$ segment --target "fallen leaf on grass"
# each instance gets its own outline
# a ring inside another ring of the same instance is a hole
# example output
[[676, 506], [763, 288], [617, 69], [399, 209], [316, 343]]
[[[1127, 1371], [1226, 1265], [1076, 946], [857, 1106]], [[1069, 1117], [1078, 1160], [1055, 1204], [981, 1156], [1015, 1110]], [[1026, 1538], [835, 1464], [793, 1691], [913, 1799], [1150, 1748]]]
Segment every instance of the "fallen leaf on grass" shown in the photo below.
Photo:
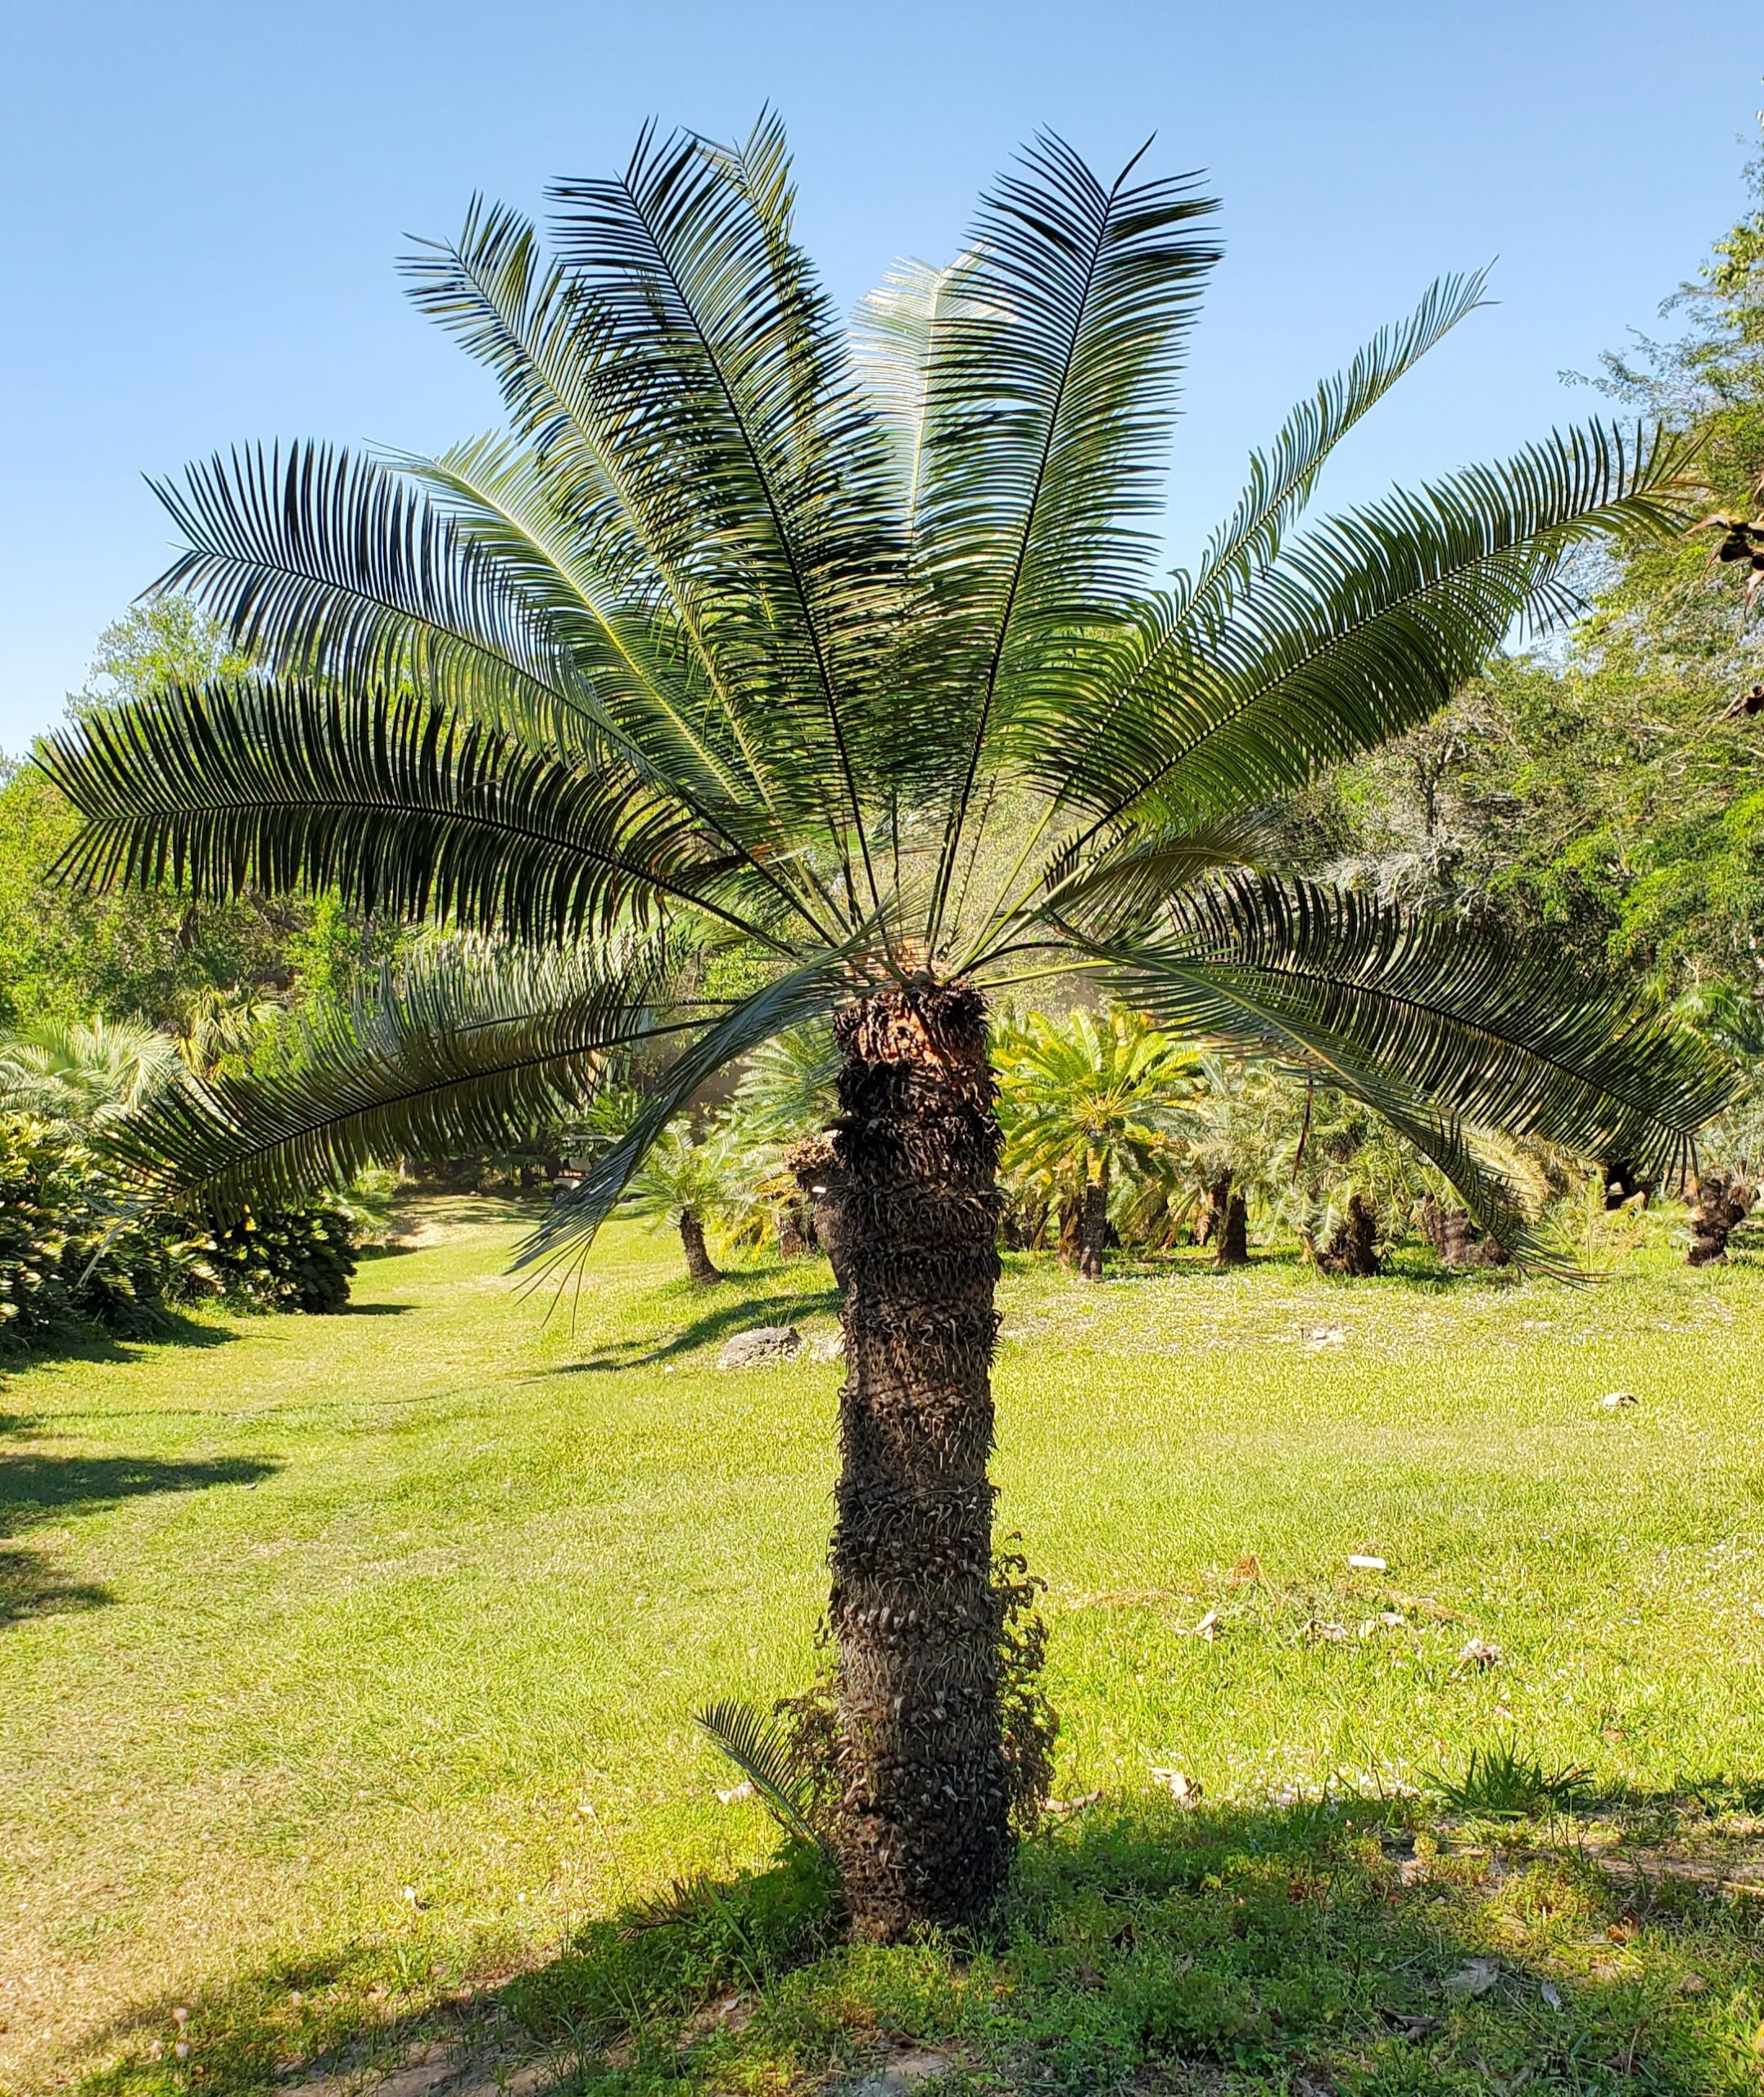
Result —
[[1447, 1994], [1467, 2000], [1479, 1998], [1492, 1990], [1500, 1977], [1501, 1968], [1497, 1959], [1479, 1958], [1471, 1960], [1443, 1981], [1441, 1986]]
[[1350, 1635], [1346, 1627], [1338, 1624], [1321, 1622], [1313, 1619], [1305, 1626], [1305, 1635], [1314, 1642], [1342, 1643], [1347, 1641]]
[[1201, 1785], [1179, 1770], [1153, 1767], [1150, 1773], [1181, 1805], [1190, 1806], [1197, 1803], [1201, 1795]]
[[1365, 1553], [1354, 1553], [1348, 1556], [1347, 1565], [1353, 1569], [1382, 1572], [1387, 1570], [1387, 1561], [1383, 1557]]
[[1479, 1638], [1472, 1638], [1463, 1648], [1459, 1656], [1459, 1664], [1468, 1664], [1480, 1669], [1486, 1669], [1499, 1664], [1503, 1657], [1502, 1649], [1498, 1646]]
[[755, 1787], [752, 1782], [744, 1780], [730, 1789], [717, 1789], [715, 1794], [720, 1804], [728, 1805], [749, 1799], [755, 1796]]
[[1261, 1580], [1262, 1570], [1257, 1554], [1250, 1551], [1241, 1556], [1228, 1577], [1229, 1584], [1238, 1585], [1254, 1583]]
[[1563, 2000], [1559, 1992], [1552, 1982], [1546, 1980], [1540, 1984], [1540, 1993], [1541, 2000], [1553, 2010], [1560, 2011], [1563, 2007]]
[[1399, 2012], [1379, 2006], [1377, 2013], [1395, 2032], [1410, 2041], [1417, 2041], [1436, 2035], [1444, 2029], [1442, 2020], [1430, 2015]]
[[1043, 1810], [1051, 1814], [1063, 1815], [1076, 1813], [1097, 1801], [1102, 1796], [1101, 1791], [1091, 1791], [1068, 1799], [1049, 1798]]
[[1618, 1390], [1605, 1394], [1599, 1402], [1601, 1408], [1608, 1411], [1614, 1411], [1638, 1405], [1639, 1401], [1635, 1394], [1626, 1390]]

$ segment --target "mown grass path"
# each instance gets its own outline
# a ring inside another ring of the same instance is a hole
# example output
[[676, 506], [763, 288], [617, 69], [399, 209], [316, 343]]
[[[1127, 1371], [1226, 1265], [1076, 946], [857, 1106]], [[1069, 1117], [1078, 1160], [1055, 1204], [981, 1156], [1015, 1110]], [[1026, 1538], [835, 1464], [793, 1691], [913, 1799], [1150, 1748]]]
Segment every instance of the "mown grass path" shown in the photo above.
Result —
[[[690, 1727], [691, 1710], [718, 1693], [769, 1698], [810, 1672], [829, 1510], [835, 1370], [807, 1363], [739, 1376], [714, 1369], [728, 1332], [784, 1316], [830, 1332], [837, 1311], [819, 1262], [689, 1292], [671, 1241], [615, 1226], [597, 1249], [576, 1311], [544, 1326], [503, 1273], [518, 1221], [483, 1204], [436, 1204], [439, 1243], [366, 1263], [341, 1319], [198, 1319], [176, 1343], [114, 1348], [8, 1371], [0, 1399], [0, 2084], [25, 2083], [165, 2034], [171, 2005], [304, 1972], [334, 1997], [409, 2003], [553, 1954], [573, 1923], [690, 1867], [763, 1856], [771, 1832], [754, 1806], [717, 1803], [725, 1775]], [[1278, 1262], [1229, 1278], [1190, 1266], [1088, 1289], [1039, 1265], [1007, 1277], [999, 1366], [1001, 1515], [1050, 1584], [1052, 1692], [1065, 1722], [1061, 1789], [1143, 1794], [1156, 1768], [1180, 1767], [1219, 1800], [1326, 1782], [1414, 1783], [1495, 1737], [1646, 1793], [1764, 1776], [1764, 1271], [1687, 1274], [1662, 1243], [1599, 1291], [1483, 1282], [1325, 1284]], [[1472, 1637], [1500, 1647], [1498, 1666], [1459, 1661]], [[1385, 1557], [1384, 1575], [1350, 1573], [1352, 1551]]]

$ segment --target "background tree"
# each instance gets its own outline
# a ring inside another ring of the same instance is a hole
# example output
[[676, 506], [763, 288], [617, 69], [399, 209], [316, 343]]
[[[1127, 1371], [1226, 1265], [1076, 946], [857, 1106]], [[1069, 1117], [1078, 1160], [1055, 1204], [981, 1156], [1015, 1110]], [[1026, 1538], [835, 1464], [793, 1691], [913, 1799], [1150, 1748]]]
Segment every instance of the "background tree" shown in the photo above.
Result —
[[[55, 880], [52, 871], [79, 828], [79, 813], [37, 765], [0, 759], [0, 1022], [82, 1021], [97, 1013], [116, 1021], [138, 1017], [152, 1025], [177, 1025], [191, 1002], [214, 986], [243, 985], [285, 994], [292, 980], [287, 943], [305, 922], [309, 908], [301, 899], [269, 899], [254, 893], [214, 901], [145, 890], [98, 897]], [[228, 650], [216, 627], [185, 597], [161, 596], [137, 605], [101, 635], [87, 687], [68, 700], [70, 718], [91, 719], [108, 708], [142, 701], [168, 684], [238, 673], [243, 660]]]
[[558, 1202], [525, 1257], [564, 1279], [653, 1144], [710, 1077], [783, 1030], [828, 1015], [841, 1060], [827, 1190], [842, 1243], [846, 1356], [830, 1613], [839, 1651], [838, 1855], [856, 1927], [879, 1938], [988, 1914], [1009, 1863], [988, 1483], [999, 1137], [987, 1049], [987, 986], [1074, 967], [1168, 1030], [1255, 1054], [1317, 1058], [1450, 1174], [1478, 1217], [1529, 1248], [1502, 1184], [1463, 1140], [1465, 1125], [1507, 1123], [1646, 1160], [1674, 1159], [1726, 1091], [1702, 1049], [1546, 957], [1282, 875], [1257, 812], [1433, 714], [1516, 622], [1566, 613], [1573, 552], [1603, 534], [1676, 529], [1690, 516], [1675, 443], [1594, 426], [1296, 533], [1293, 527], [1331, 447], [1479, 297], [1476, 280], [1448, 280], [1296, 410], [1197, 565], [1159, 588], [1151, 571], [1180, 359], [1216, 246], [1207, 198], [1132, 166], [1105, 182], [1047, 137], [984, 200], [967, 251], [947, 269], [903, 269], [865, 307], [855, 352], [796, 241], [783, 137], [770, 118], [735, 147], [645, 134], [620, 175], [557, 185], [554, 257], [515, 213], [475, 206], [460, 237], [411, 258], [412, 292], [500, 380], [509, 428], [434, 457], [373, 463], [310, 446], [217, 459], [163, 492], [187, 546], [165, 582], [198, 600], [256, 668], [97, 715], [43, 759], [85, 818], [69, 871], [104, 890], [181, 878], [197, 898], [333, 888], [351, 910], [452, 926], [290, 1071], [179, 1091], [136, 1124], [130, 1156], [154, 1186], [203, 1202], [311, 1188], [382, 1156], [499, 1139], [577, 1108], [616, 1053], [669, 1051], [632, 1125]]
[[1119, 1174], [1134, 1180], [1151, 1175], [1158, 1153], [1165, 1149], [1178, 1103], [1193, 1090], [1197, 1060], [1194, 1052], [1129, 1012], [1075, 1010], [1061, 1022], [1036, 1012], [993, 1031], [993, 1060], [997, 1076], [1005, 1171], [1020, 1180], [1040, 1183], [1072, 1217], [1072, 1260], [1082, 1279], [1102, 1279], [1111, 1188]]
[[690, 1116], [683, 1116], [669, 1124], [649, 1146], [631, 1180], [626, 1205], [631, 1214], [667, 1221], [679, 1232], [689, 1279], [698, 1287], [714, 1286], [726, 1279], [709, 1256], [706, 1230], [722, 1225], [742, 1206], [752, 1184], [753, 1172], [736, 1140], [727, 1129], [713, 1128], [695, 1141]]

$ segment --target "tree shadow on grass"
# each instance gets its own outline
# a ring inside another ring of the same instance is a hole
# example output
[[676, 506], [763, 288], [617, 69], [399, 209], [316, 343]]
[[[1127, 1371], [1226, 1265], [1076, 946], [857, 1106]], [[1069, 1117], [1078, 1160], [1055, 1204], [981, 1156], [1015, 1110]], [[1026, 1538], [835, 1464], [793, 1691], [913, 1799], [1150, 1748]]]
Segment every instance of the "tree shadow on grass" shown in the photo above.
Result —
[[[837, 1287], [828, 1287], [809, 1294], [766, 1297], [748, 1296], [733, 1302], [720, 1302], [663, 1343], [634, 1338], [606, 1343], [581, 1360], [542, 1372], [545, 1375], [595, 1373], [662, 1363], [696, 1349], [717, 1344], [736, 1332], [778, 1322], [793, 1323], [800, 1317], [839, 1311], [844, 1298]], [[732, 1277], [725, 1288], [749, 1278]]]
[[[332, 1960], [284, 1964], [194, 2001], [186, 2029], [212, 2097], [251, 2097], [298, 2059], [311, 2078], [424, 2063], [423, 2097], [445, 2097], [537, 2057], [577, 2090], [635, 2097], [743, 2088], [846, 2090], [908, 2052], [939, 2060], [954, 2092], [1482, 2092], [1524, 2088], [1642, 2097], [1748, 2086], [1763, 1909], [1703, 1882], [1614, 1871], [1590, 1845], [1594, 1828], [1431, 1822], [1419, 1801], [1350, 1798], [1282, 1807], [1182, 1810], [1138, 1800], [1095, 1802], [1027, 1844], [999, 1924], [984, 1936], [889, 1948], [848, 1942], [830, 1877], [813, 1850], [798, 1846], [770, 1868], [693, 1880], [579, 1930], [562, 1954], [508, 1979], [467, 1954], [443, 1968], [416, 1943], [353, 1945]], [[124, 2059], [99, 2085], [144, 2096], [183, 2090], [169, 1999], [135, 2009], [93, 2042]], [[1712, 1836], [1707, 1799], [1647, 1801], [1655, 1821]]]
[[[129, 1497], [256, 1483], [280, 1468], [274, 1461], [244, 1457], [172, 1461], [139, 1456], [61, 1456], [34, 1447], [0, 1447], [0, 1538], [11, 1539], [36, 1525], [93, 1512]], [[9, 1542], [0, 1549], [0, 1628], [27, 1618], [93, 1608], [115, 1599], [108, 1587], [64, 1579], [46, 1552]], [[28, 1444], [36, 1429], [28, 1416], [0, 1416], [0, 1435]]]
[[15, 1352], [0, 1352], [0, 1384], [8, 1375], [54, 1361], [85, 1361], [97, 1364], [122, 1364], [141, 1360], [149, 1351], [168, 1346], [200, 1349], [217, 1348], [234, 1343], [240, 1335], [229, 1328], [204, 1324], [179, 1311], [162, 1311], [156, 1315], [150, 1329], [129, 1337], [75, 1328], [43, 1337]]

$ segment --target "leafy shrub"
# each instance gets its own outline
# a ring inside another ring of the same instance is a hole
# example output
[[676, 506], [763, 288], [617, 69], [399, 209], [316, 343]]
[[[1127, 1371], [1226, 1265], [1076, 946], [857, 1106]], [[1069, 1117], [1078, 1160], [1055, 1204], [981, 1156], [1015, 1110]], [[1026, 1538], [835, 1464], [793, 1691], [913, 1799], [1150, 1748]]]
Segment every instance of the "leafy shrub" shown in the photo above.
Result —
[[67, 1123], [16, 1112], [0, 1114], [0, 1342], [29, 1344], [94, 1329], [131, 1338], [161, 1326], [170, 1307], [206, 1296], [217, 1296], [237, 1307], [270, 1311], [336, 1311], [347, 1302], [359, 1233], [355, 1213], [330, 1199], [247, 1215], [229, 1226], [191, 1238], [186, 1219], [141, 1212], [106, 1165]]
[[323, 1198], [301, 1205], [248, 1211], [237, 1219], [185, 1244], [191, 1294], [209, 1289], [237, 1308], [268, 1311], [337, 1312], [348, 1302], [360, 1230], [355, 1215], [341, 1202]]
[[150, 1331], [160, 1322], [165, 1302], [182, 1292], [182, 1263], [175, 1246], [161, 1230], [130, 1214], [118, 1185], [89, 1149], [62, 1125], [16, 1112], [0, 1116], [0, 1334], [20, 1343], [93, 1327], [129, 1336]]

